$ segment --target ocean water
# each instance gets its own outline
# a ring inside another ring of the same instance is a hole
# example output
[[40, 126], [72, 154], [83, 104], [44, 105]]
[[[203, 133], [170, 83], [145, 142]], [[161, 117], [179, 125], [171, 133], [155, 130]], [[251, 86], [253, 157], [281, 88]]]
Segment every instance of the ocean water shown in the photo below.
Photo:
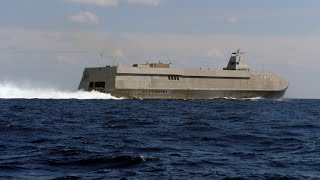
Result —
[[0, 179], [234, 179], [320, 179], [320, 100], [286, 99], [276, 101], [256, 99], [238, 100], [225, 99], [207, 100], [137, 100], [115, 99], [108, 95], [94, 94], [89, 95], [82, 92], [64, 92], [61, 98], [61, 92], [45, 97], [41, 96], [42, 90], [37, 91], [31, 90], [22, 94], [5, 91], [3, 86], [0, 102]]

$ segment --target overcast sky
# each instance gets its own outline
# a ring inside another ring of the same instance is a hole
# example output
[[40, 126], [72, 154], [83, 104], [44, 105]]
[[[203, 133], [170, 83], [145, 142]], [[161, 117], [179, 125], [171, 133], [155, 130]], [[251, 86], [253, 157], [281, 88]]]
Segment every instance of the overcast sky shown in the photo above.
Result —
[[134, 63], [141, 63], [161, 60], [165, 62], [171, 62], [174, 67], [184, 67], [193, 68], [208, 67], [222, 69], [226, 64], [231, 52], [239, 48], [246, 52], [245, 58], [252, 70], [261, 70], [273, 72], [288, 80], [290, 84], [286, 96], [290, 98], [320, 98], [320, 84], [318, 79], [320, 74], [320, 0], [270, 0], [266, 1], [250, 0], [23, 0], [1, 0], [0, 15], [0, 82], [31, 83], [38, 87], [44, 86], [72, 90], [77, 89], [84, 67], [91, 67], [118, 63], [130, 66]]

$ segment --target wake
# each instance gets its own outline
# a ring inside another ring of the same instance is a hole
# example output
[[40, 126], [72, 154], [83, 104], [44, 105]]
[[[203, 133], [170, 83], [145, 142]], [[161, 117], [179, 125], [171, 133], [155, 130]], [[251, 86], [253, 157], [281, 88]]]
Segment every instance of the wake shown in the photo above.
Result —
[[228, 99], [233, 100], [248, 100], [255, 101], [262, 100], [265, 98], [259, 97], [245, 98], [237, 98], [229, 97], [225, 97], [221, 99], [225, 99], [230, 100]]
[[58, 90], [51, 88], [44, 88], [24, 87], [18, 86], [12, 83], [4, 82], [5, 83], [0, 82], [0, 99], [120, 99], [122, 98], [117, 98], [110, 95], [111, 94], [102, 93], [95, 91], [88, 92], [84, 91], [64, 91]]

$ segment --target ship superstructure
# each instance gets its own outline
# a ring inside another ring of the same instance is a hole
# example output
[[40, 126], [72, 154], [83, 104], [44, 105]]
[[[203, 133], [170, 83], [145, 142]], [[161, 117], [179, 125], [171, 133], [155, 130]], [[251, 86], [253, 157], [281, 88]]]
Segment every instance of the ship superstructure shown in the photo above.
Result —
[[109, 93], [113, 96], [136, 99], [203, 99], [226, 98], [251, 98], [255, 97], [270, 98], [282, 98], [285, 93], [289, 82], [272, 73], [268, 72], [252, 72], [246, 64], [239, 49], [231, 55], [228, 65], [222, 70], [196, 69], [171, 68], [169, 64], [159, 62], [157, 63], [135, 64], [131, 67], [113, 66], [90, 68], [85, 68], [79, 87], [80, 90], [90, 91], [94, 90], [102, 92]]

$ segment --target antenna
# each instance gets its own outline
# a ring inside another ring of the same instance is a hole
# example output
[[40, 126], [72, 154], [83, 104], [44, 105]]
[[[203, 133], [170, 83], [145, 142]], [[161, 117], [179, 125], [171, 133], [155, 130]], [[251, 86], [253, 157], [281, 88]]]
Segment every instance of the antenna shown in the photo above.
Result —
[[120, 59], [121, 58], [117, 57], [117, 66], [120, 66]]
[[233, 54], [245, 54], [246, 52], [240, 50], [240, 48], [238, 48], [238, 50]]
[[101, 66], [105, 66], [103, 64], [103, 54], [104, 53], [100, 52], [100, 56]]

